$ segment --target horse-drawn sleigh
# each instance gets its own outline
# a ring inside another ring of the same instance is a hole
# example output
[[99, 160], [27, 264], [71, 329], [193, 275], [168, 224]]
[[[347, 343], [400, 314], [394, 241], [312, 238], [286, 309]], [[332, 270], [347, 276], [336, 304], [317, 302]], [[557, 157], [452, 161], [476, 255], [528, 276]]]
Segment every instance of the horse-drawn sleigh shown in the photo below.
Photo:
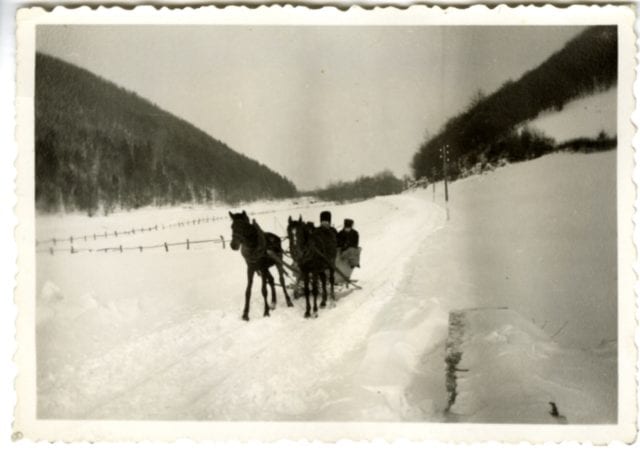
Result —
[[[288, 221], [287, 236], [290, 246], [289, 254], [292, 263], [287, 266], [293, 274], [294, 280], [290, 287], [293, 289], [293, 297], [297, 298], [305, 294], [304, 278], [305, 274], [314, 274], [314, 269], [323, 285], [323, 300], [320, 307], [325, 307], [326, 298], [324, 294], [325, 279], [328, 279], [331, 285], [331, 292], [332, 302], [335, 301], [335, 287], [360, 287], [350, 278], [353, 270], [359, 263], [360, 248], [351, 248], [345, 252], [341, 251], [337, 246], [335, 231], [331, 228], [322, 226], [317, 228], [310, 223], [304, 223], [301, 216], [298, 220], [292, 220], [290, 216]], [[306, 263], [315, 260], [315, 264]]]
[[[305, 317], [318, 317], [318, 282], [322, 287], [322, 300], [319, 307], [325, 307], [330, 295], [332, 307], [335, 303], [335, 285], [360, 287], [351, 278], [351, 273], [359, 260], [360, 248], [352, 249], [346, 254], [338, 251], [336, 232], [332, 228], [318, 227], [303, 221], [301, 216], [297, 221], [289, 217], [286, 238], [290, 244], [288, 254], [283, 250], [281, 238], [274, 234], [263, 231], [255, 220], [251, 222], [245, 211], [238, 214], [229, 213], [232, 223], [232, 234], [231, 249], [240, 250], [247, 265], [247, 286], [245, 292], [245, 305], [242, 318], [248, 322], [251, 292], [254, 274], [258, 273], [262, 280], [262, 293], [265, 305], [264, 316], [269, 316], [270, 309], [275, 309], [276, 305], [275, 281], [269, 270], [274, 265], [278, 271], [280, 283], [289, 307], [293, 306], [284, 279], [287, 269], [295, 281], [291, 287], [295, 298], [302, 293], [305, 297], [306, 304]], [[272, 301], [270, 307], [267, 299], [267, 285], [271, 288]], [[292, 261], [287, 263], [284, 258], [286, 253]], [[311, 294], [313, 298], [313, 312], [311, 308]], [[327, 291], [327, 281], [330, 286], [330, 292]]]

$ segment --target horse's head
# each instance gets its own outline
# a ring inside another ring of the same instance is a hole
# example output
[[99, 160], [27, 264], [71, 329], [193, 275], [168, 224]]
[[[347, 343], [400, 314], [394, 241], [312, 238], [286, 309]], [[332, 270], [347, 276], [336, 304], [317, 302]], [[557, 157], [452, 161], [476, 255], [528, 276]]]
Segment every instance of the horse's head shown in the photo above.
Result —
[[251, 230], [251, 224], [248, 216], [244, 210], [240, 213], [235, 213], [229, 212], [229, 215], [232, 221], [231, 229], [232, 231], [232, 239], [230, 245], [233, 250], [238, 250], [241, 244], [246, 242], [248, 238], [249, 234]]
[[298, 220], [295, 220], [289, 215], [287, 229], [287, 233], [289, 244], [289, 250], [292, 256], [294, 257], [300, 254], [307, 241], [309, 227], [303, 220], [301, 215]]

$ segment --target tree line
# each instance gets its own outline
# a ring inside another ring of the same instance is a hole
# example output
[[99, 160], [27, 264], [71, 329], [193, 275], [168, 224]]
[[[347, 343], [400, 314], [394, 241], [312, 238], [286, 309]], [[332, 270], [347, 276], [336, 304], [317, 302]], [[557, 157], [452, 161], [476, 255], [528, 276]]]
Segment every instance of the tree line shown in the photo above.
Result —
[[281, 198], [295, 196], [297, 191], [293, 183], [264, 165], [241, 154], [183, 120], [159, 108], [150, 102], [87, 71], [48, 55], [37, 52], [35, 78], [35, 144], [36, 208], [42, 211], [79, 210], [92, 214], [101, 208], [108, 212], [116, 208], [136, 208], [152, 204], [169, 204], [218, 201], [234, 203], [265, 198]]
[[595, 26], [587, 29], [569, 42], [536, 68], [526, 73], [518, 81], [508, 81], [490, 95], [478, 94], [464, 111], [448, 120], [436, 135], [425, 140], [411, 162], [414, 178], [426, 177], [438, 180], [443, 176], [440, 149], [449, 144], [450, 156], [449, 178], [456, 178], [479, 162], [518, 161], [537, 157], [556, 149], [556, 144], [548, 137], [537, 131], [522, 126], [544, 111], [561, 111], [565, 104], [577, 98], [610, 88], [617, 83], [617, 26]]
[[603, 151], [613, 149], [617, 147], [617, 137], [611, 137], [603, 131], [601, 131], [596, 138], [585, 137], [581, 137], [564, 141], [556, 145], [556, 149], [572, 152], [590, 153]]
[[376, 196], [382, 196], [400, 193], [403, 189], [404, 185], [403, 181], [395, 177], [391, 171], [386, 170], [371, 176], [362, 176], [352, 181], [342, 181], [331, 183], [327, 187], [310, 191], [304, 194], [314, 196], [322, 200], [329, 201], [342, 202], [372, 198]]

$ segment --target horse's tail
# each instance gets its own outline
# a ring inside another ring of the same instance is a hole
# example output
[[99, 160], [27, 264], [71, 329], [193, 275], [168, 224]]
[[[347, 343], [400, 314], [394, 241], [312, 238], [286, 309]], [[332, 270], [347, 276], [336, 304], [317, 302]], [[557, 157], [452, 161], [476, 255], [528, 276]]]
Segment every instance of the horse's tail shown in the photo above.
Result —
[[275, 264], [280, 272], [285, 276], [289, 276], [289, 274], [286, 270], [283, 263], [284, 254], [284, 250], [282, 249], [281, 242], [282, 242], [280, 238], [274, 234], [270, 233], [266, 233], [267, 245], [267, 254]]

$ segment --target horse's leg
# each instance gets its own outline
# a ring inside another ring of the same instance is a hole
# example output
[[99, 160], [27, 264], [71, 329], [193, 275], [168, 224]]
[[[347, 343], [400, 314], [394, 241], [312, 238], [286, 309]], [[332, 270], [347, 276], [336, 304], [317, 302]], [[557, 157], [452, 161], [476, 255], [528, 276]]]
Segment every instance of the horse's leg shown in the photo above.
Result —
[[334, 286], [335, 288], [335, 273], [333, 268], [329, 268], [329, 276], [330, 288], [331, 302], [331, 306], [332, 308], [336, 306], [336, 300]]
[[318, 293], [318, 275], [315, 271], [312, 275], [312, 283], [313, 301], [313, 305], [314, 317], [318, 317], [318, 307], [317, 303]]
[[304, 293], [306, 301], [306, 305], [305, 318], [309, 318], [311, 316], [310, 311], [311, 307], [310, 306], [310, 302], [309, 295], [310, 297], [309, 282], [309, 274], [305, 271], [302, 276], [303, 277], [304, 285]]
[[320, 279], [322, 286], [322, 301], [320, 305], [321, 309], [326, 307], [327, 295], [327, 276], [325, 271], [323, 269], [320, 274]]
[[282, 287], [285, 297], [287, 303], [287, 307], [293, 307], [293, 303], [292, 303], [286, 288], [286, 286], [284, 278], [284, 273], [283, 269], [281, 265], [278, 265], [277, 267], [279, 275], [279, 281]]
[[243, 313], [242, 319], [249, 322], [249, 313], [251, 293], [252, 286], [254, 274], [254, 270], [252, 266], [248, 265], [247, 268], [247, 285], [245, 293], [245, 305]]
[[270, 287], [271, 291], [271, 298], [272, 300], [271, 305], [271, 309], [275, 309], [277, 301], [276, 297], [276, 293], [274, 279], [269, 269], [267, 267], [266, 271], [267, 281]]
[[301, 276], [299, 276], [299, 275], [295, 277], [295, 280], [293, 286], [293, 299], [297, 299], [300, 298], [301, 294], [301, 287], [303, 287], [303, 284]]
[[265, 317], [269, 316], [268, 291], [267, 293], [267, 280], [268, 278], [266, 273], [267, 271], [266, 269], [262, 269], [260, 273], [261, 274], [262, 284], [261, 291], [264, 301], [264, 315]]

